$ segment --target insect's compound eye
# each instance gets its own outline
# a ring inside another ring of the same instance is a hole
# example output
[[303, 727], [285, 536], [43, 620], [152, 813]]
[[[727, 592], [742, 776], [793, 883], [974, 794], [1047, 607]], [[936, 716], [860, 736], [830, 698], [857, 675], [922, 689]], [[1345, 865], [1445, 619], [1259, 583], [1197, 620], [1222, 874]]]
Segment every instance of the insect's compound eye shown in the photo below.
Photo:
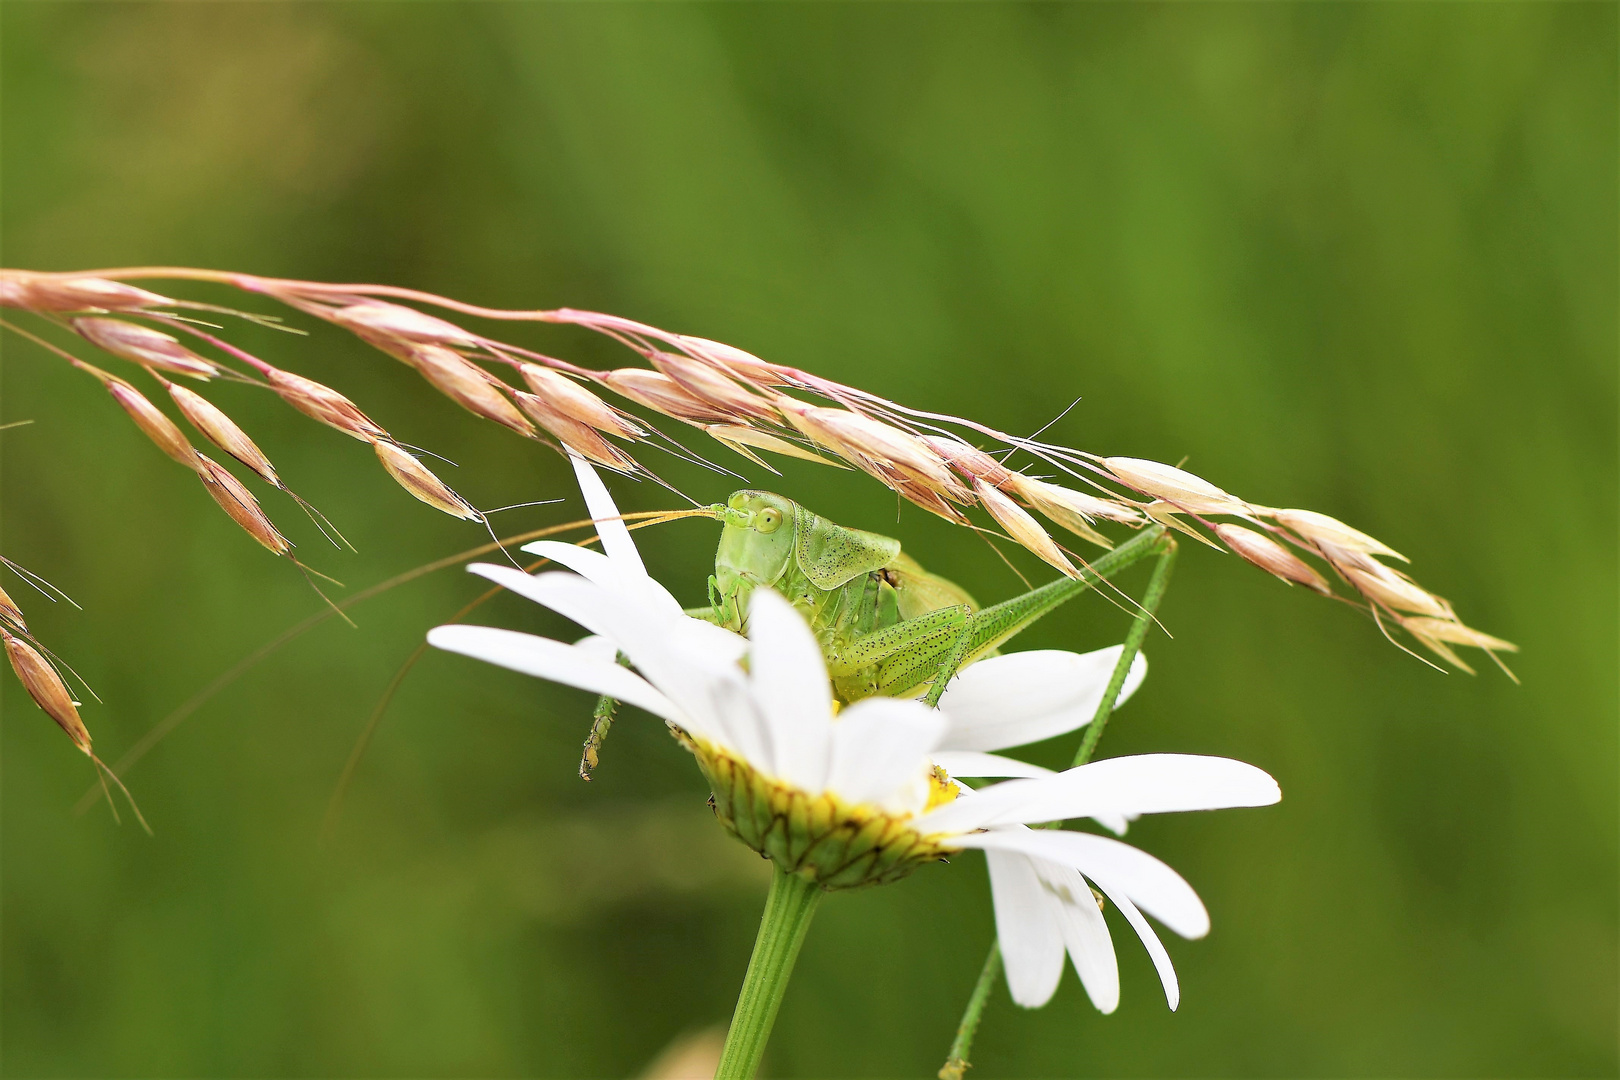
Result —
[[773, 533], [782, 523], [782, 513], [776, 508], [766, 508], [758, 513], [756, 517], [756, 527], [759, 532], [766, 534]]

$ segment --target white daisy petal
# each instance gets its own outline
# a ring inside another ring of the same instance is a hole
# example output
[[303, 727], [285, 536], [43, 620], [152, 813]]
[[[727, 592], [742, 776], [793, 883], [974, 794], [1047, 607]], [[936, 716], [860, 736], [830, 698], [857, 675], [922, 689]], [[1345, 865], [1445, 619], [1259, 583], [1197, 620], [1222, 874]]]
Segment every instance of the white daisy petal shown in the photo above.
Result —
[[1174, 1012], [1179, 1004], [1179, 983], [1170, 958], [1158, 936], [1124, 890], [1110, 884], [1106, 878], [1097, 877], [1093, 879], [1131, 925], [1149, 954], [1161, 979], [1169, 1009]]
[[1117, 1010], [1120, 993], [1117, 959], [1107, 924], [1089, 887], [1079, 872], [1070, 867], [1040, 859], [1031, 860], [1044, 888], [1049, 894], [1073, 966], [1094, 1006], [1105, 1015]]
[[972, 829], [1001, 823], [1037, 822], [1113, 814], [1133, 815], [1269, 805], [1282, 797], [1275, 781], [1261, 769], [1232, 759], [1195, 755], [1151, 754], [1108, 759], [1035, 780], [1017, 780], [980, 790], [972, 800], [959, 799], [928, 816], [928, 830]]
[[1122, 836], [1126, 834], [1130, 820], [1133, 820], [1136, 815], [1129, 816], [1121, 814], [1105, 813], [1091, 814], [1091, 819], [1118, 836]]
[[1107, 878], [1111, 885], [1122, 889], [1137, 905], [1183, 937], [1198, 938], [1209, 932], [1208, 912], [1190, 885], [1166, 864], [1137, 848], [1109, 838], [1073, 831], [1038, 829], [1002, 828], [951, 838], [952, 846], [1020, 851], [1024, 854], [1071, 866], [1086, 875]]
[[731, 677], [709, 677], [703, 681], [704, 703], [701, 709], [691, 710], [700, 712], [716, 726], [720, 737], [711, 739], [735, 752], [757, 769], [769, 775], [778, 776], [777, 757], [771, 731], [757, 701], [750, 692], [740, 672]]
[[748, 651], [749, 643], [747, 638], [724, 628], [697, 618], [681, 616], [679, 624], [682, 637], [693, 648], [698, 650], [718, 663], [728, 667], [736, 665]]
[[431, 629], [426, 637], [432, 645], [524, 673], [612, 697], [640, 707], [667, 720], [686, 726], [689, 722], [685, 715], [663, 694], [640, 677], [607, 658], [576, 647], [529, 634], [481, 626], [447, 625]]
[[806, 791], [821, 792], [827, 785], [832, 734], [832, 696], [821, 649], [804, 618], [783, 598], [768, 588], [755, 589], [749, 608], [751, 688], [763, 711], [776, 749], [775, 776]]
[[616, 662], [619, 651], [617, 644], [609, 639], [598, 635], [590, 635], [574, 643], [574, 647], [606, 660]]
[[1053, 775], [1054, 771], [1046, 768], [1003, 756], [975, 751], [951, 750], [939, 750], [930, 755], [933, 762], [952, 776], [976, 778], [985, 777], [1015, 777], [1028, 778]]
[[[1035, 742], [1077, 729], [1092, 720], [1123, 648], [1118, 645], [1084, 654], [1054, 650], [1026, 651], [983, 660], [963, 670], [944, 693], [938, 706], [950, 718], [951, 728], [941, 747], [945, 749], [991, 751]], [[1139, 653], [1133, 662], [1115, 706], [1125, 703], [1145, 678], [1146, 659]]]
[[[474, 563], [467, 567], [469, 572], [487, 579], [518, 595], [552, 609], [599, 635], [615, 637], [605, 629], [597, 613], [596, 597], [612, 598], [615, 594], [605, 587], [574, 575], [566, 575], [554, 572], [531, 575], [513, 567], [486, 563]], [[570, 577], [595, 589], [594, 594], [587, 594], [563, 597], [564, 607], [557, 606], [556, 594], [542, 585], [543, 580]]]
[[1035, 871], [1033, 861], [1019, 854], [991, 850], [986, 852], [994, 904], [995, 919], [1009, 991], [1015, 1002], [1028, 1009], [1045, 1005], [1053, 995], [1061, 979], [1065, 947], [1056, 912]]
[[889, 805], [912, 794], [908, 789], [912, 782], [926, 775], [929, 754], [945, 729], [946, 721], [940, 713], [916, 701], [887, 698], [867, 698], [844, 710], [832, 725], [832, 752], [826, 788], [851, 803], [878, 802]]
[[583, 576], [599, 586], [616, 591], [622, 588], [623, 576], [615, 562], [603, 553], [573, 544], [549, 540], [542, 540], [523, 545], [522, 551], [546, 558]]
[[684, 617], [669, 619], [650, 616], [646, 608], [569, 573], [554, 572], [532, 577], [515, 569], [479, 563], [470, 569], [534, 600], [616, 643], [649, 681], [658, 687], [685, 713], [700, 717], [711, 705], [711, 684], [716, 680], [741, 679], [741, 671], [703, 646], [711, 630], [717, 629]]
[[570, 451], [569, 455], [588, 510], [601, 539], [604, 554], [609, 558], [635, 570], [643, 577], [647, 576], [645, 567], [615, 504], [602, 481], [590, 464], [578, 454]]

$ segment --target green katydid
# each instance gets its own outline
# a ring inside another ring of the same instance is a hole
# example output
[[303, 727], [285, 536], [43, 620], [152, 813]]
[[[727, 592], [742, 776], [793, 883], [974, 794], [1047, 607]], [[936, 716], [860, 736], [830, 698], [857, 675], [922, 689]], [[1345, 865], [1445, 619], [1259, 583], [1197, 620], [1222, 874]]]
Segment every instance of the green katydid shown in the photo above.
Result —
[[[902, 697], [925, 693], [931, 705], [957, 670], [987, 655], [1053, 609], [1171, 542], [1162, 526], [1154, 525], [1084, 567], [1076, 578], [1066, 577], [982, 609], [963, 588], [926, 570], [903, 552], [898, 539], [835, 524], [785, 496], [761, 490], [741, 490], [706, 511], [724, 524], [709, 585], [710, 606], [688, 613], [742, 633], [753, 589], [769, 586], [788, 598], [807, 619], [822, 646], [837, 699], [847, 703], [876, 695]], [[605, 699], [597, 708], [581, 766], [581, 776], [588, 779], [612, 719], [612, 704]]]

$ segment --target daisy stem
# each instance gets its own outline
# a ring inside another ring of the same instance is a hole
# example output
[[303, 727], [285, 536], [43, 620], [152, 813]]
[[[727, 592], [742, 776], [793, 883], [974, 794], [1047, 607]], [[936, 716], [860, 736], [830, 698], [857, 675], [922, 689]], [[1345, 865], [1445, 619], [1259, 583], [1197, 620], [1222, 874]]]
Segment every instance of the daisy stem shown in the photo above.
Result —
[[1114, 708], [1130, 669], [1142, 646], [1149, 628], [1155, 621], [1155, 613], [1167, 589], [1178, 549], [1175, 539], [1166, 536], [1165, 545], [1158, 558], [1137, 615], [1124, 641], [1121, 654], [1093, 719], [1087, 726], [1073, 762], [1074, 767], [1086, 764], [1093, 754]]
[[757, 1071], [782, 998], [812, 916], [823, 894], [818, 885], [799, 875], [788, 872], [773, 862], [773, 877], [754, 950], [715, 1074], [715, 1080], [750, 1080]]
[[938, 1072], [939, 1080], [962, 1080], [966, 1071], [970, 1066], [969, 1053], [983, 1011], [989, 999], [1001, 961], [999, 939], [992, 944], [979, 978], [969, 1000], [945, 1064]]
[[[1178, 550], [1175, 540], [1166, 536], [1136, 617], [1124, 641], [1121, 654], [1093, 718], [1087, 726], [1071, 767], [1083, 766], [1090, 760], [1115, 706], [1131, 667], [1140, 650], [1167, 588]], [[1001, 968], [999, 943], [997, 939], [992, 945], [965, 1010], [947, 1060], [938, 1073], [940, 1080], [961, 1080], [970, 1065], [969, 1056], [978, 1025]]]

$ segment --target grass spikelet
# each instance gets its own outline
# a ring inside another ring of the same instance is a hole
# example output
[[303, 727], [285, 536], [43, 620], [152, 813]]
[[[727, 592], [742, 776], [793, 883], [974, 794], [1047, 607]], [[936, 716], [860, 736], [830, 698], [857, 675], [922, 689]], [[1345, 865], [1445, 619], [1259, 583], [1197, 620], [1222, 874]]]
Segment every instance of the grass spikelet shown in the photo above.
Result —
[[119, 358], [169, 373], [189, 376], [204, 381], [220, 374], [222, 369], [189, 349], [172, 336], [147, 326], [121, 320], [101, 317], [82, 317], [71, 320], [72, 329], [93, 344]]
[[720, 367], [761, 387], [791, 385], [790, 381], [781, 368], [739, 348], [720, 342], [688, 335], [677, 335], [679, 347], [690, 356]]
[[1371, 555], [1383, 555], [1409, 563], [1407, 558], [1378, 540], [1347, 525], [1328, 515], [1308, 510], [1281, 509], [1269, 511], [1268, 517], [1315, 544], [1327, 544], [1340, 549]]
[[788, 397], [777, 397], [776, 404], [792, 425], [809, 439], [884, 483], [912, 502], [955, 523], [965, 523], [965, 517], [950, 504], [971, 505], [972, 493], [957, 479], [943, 459], [916, 436], [888, 424], [846, 409], [812, 406]]
[[791, 457], [839, 468], [848, 468], [842, 463], [829, 459], [799, 445], [757, 429], [736, 424], [726, 425], [705, 425], [704, 430], [715, 439], [764, 465], [765, 463], [750, 453], [745, 452], [745, 448], [752, 447]]
[[264, 372], [272, 388], [286, 401], [295, 408], [316, 420], [361, 441], [368, 442], [389, 438], [388, 433], [368, 417], [351, 401], [336, 391], [314, 380], [283, 370], [271, 367]]
[[132, 385], [115, 377], [108, 376], [103, 380], [107, 390], [138, 426], [165, 454], [186, 467], [201, 472], [204, 468], [201, 457], [178, 427], [171, 420]]
[[636, 468], [635, 460], [606, 441], [598, 431], [556, 408], [546, 398], [521, 391], [512, 391], [522, 409], [542, 427], [565, 446], [593, 462], [621, 472], [633, 472]]
[[9, 270], [0, 272], [0, 305], [37, 312], [108, 311], [137, 312], [147, 308], [173, 305], [173, 300], [126, 283], [93, 276], [48, 274]]
[[1219, 523], [1213, 526], [1215, 534], [1234, 552], [1247, 561], [1289, 584], [1300, 584], [1324, 596], [1332, 595], [1332, 589], [1327, 580], [1313, 568], [1284, 547], [1258, 531], [1229, 523]]
[[79, 715], [76, 702], [57, 671], [32, 645], [0, 627], [0, 636], [12, 668], [22, 685], [40, 708], [50, 716], [83, 753], [91, 755], [91, 738]]
[[779, 421], [778, 413], [769, 401], [749, 390], [711, 365], [677, 354], [653, 350], [650, 360], [658, 369], [695, 397], [715, 407], [720, 413], [729, 417], [760, 421]]
[[976, 477], [973, 481], [974, 491], [984, 508], [1007, 532], [1017, 542], [1068, 577], [1079, 578], [1079, 573], [1051, 538], [1032, 516], [1001, 491]]
[[1103, 463], [1120, 481], [1133, 489], [1170, 503], [1191, 514], [1230, 514], [1247, 515], [1251, 512], [1247, 504], [1198, 476], [1177, 468], [1149, 460], [1123, 457], [1103, 458]]
[[639, 440], [648, 436], [649, 432], [585, 387], [558, 372], [534, 363], [524, 363], [519, 366], [520, 374], [531, 391], [557, 410], [579, 422], [604, 433], [628, 440]]
[[1519, 647], [1515, 644], [1473, 629], [1458, 622], [1425, 616], [1413, 616], [1400, 619], [1400, 625], [1414, 635], [1482, 649], [1488, 651], [1519, 652]]
[[1335, 569], [1364, 596], [1393, 611], [1410, 613], [1449, 621], [1455, 618], [1450, 605], [1389, 568], [1376, 563], [1365, 566], [1349, 565], [1334, 561]]
[[483, 521], [483, 516], [408, 452], [393, 443], [379, 440], [373, 444], [377, 455], [384, 468], [406, 491], [419, 500], [454, 517], [466, 520]]
[[405, 354], [413, 367], [438, 390], [470, 412], [511, 429], [526, 437], [534, 436], [534, 427], [504, 394], [494, 378], [456, 352], [442, 346], [429, 344], [413, 346]]
[[22, 611], [2, 588], [0, 588], [0, 619], [4, 619], [20, 630], [26, 632], [27, 628]]
[[991, 455], [955, 437], [943, 437], [935, 435], [924, 435], [919, 438], [927, 447], [945, 461], [964, 478], [970, 481], [977, 479], [999, 489], [1005, 489], [1013, 480], [1014, 474]]
[[168, 390], [177, 407], [191, 424], [217, 446], [273, 486], [279, 488], [283, 487], [270, 461], [253, 441], [229, 416], [202, 396], [185, 387], [169, 382]]
[[277, 529], [260, 507], [255, 497], [228, 471], [205, 455], [197, 453], [203, 467], [198, 471], [208, 492], [227, 514], [246, 532], [273, 554], [286, 555], [293, 546]]
[[402, 342], [442, 345], [476, 345], [479, 340], [477, 336], [450, 322], [409, 307], [378, 301], [365, 302], [325, 309], [319, 313], [330, 321], [359, 333], [369, 340], [374, 337], [390, 338]]
[[707, 424], [733, 422], [735, 418], [688, 392], [669, 376], [659, 372], [628, 368], [607, 372], [602, 378], [603, 383], [615, 392], [628, 399], [669, 417], [699, 426]]

